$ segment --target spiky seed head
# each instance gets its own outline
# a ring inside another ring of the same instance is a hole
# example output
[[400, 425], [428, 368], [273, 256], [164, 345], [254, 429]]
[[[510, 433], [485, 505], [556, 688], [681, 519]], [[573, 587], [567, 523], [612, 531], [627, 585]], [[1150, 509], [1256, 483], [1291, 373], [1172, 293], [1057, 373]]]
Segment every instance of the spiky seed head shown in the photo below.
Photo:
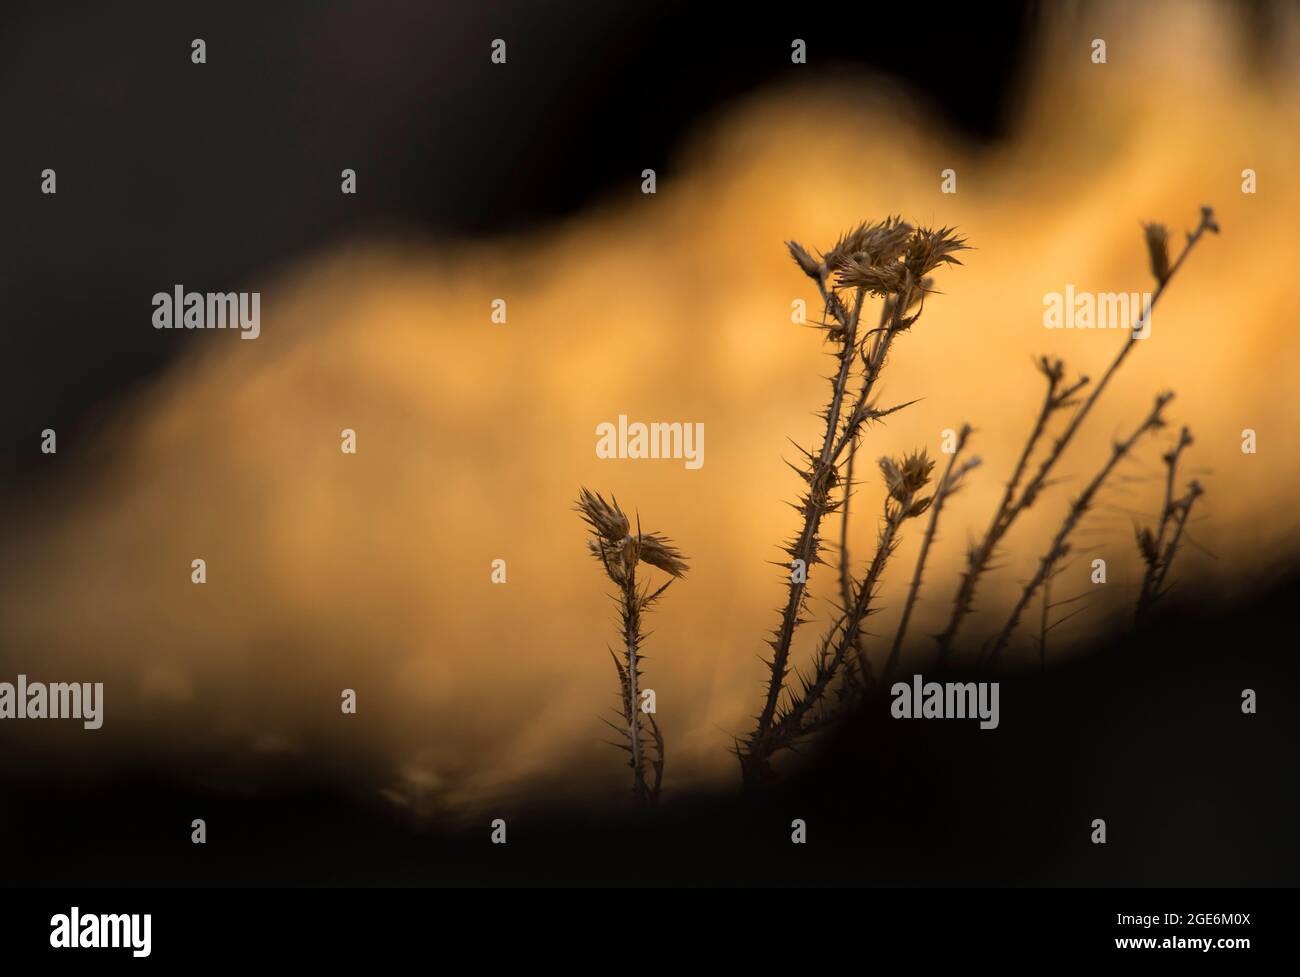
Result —
[[1153, 565], [1158, 562], [1158, 554], [1154, 535], [1149, 528], [1143, 527], [1136, 532], [1137, 544], [1141, 557], [1146, 564]]
[[1203, 205], [1201, 209], [1202, 222], [1207, 229], [1213, 233], [1217, 234], [1221, 231], [1215, 217], [1214, 212], [1212, 207]]
[[859, 255], [846, 258], [838, 265], [836, 282], [837, 288], [862, 288], [872, 295], [887, 296], [898, 292], [903, 284], [904, 267], [896, 259], [882, 264], [872, 263], [867, 257]]
[[[874, 295], [887, 297], [907, 294], [907, 311], [933, 288], [927, 274], [941, 264], [960, 264], [954, 253], [967, 248], [965, 240], [957, 235], [954, 228], [916, 228], [896, 216], [877, 223], [864, 223], [843, 235], [823, 260], [822, 265], [836, 276], [836, 289], [861, 288]], [[886, 309], [886, 317], [894, 317], [894, 309]], [[802, 262], [797, 253], [796, 260]]]
[[630, 521], [617, 505], [616, 500], [611, 503], [604, 500], [602, 496], [583, 487], [580, 491], [580, 496], [575, 508], [589, 525], [593, 533], [607, 541], [615, 542], [627, 537], [630, 531]]
[[1041, 356], [1036, 365], [1037, 369], [1053, 384], [1060, 383], [1064, 375], [1065, 366], [1062, 360], [1058, 359], [1050, 359], [1046, 356]]
[[916, 502], [915, 495], [928, 484], [935, 462], [929, 459], [926, 451], [923, 449], [896, 459], [881, 457], [878, 462], [891, 498], [900, 504], [909, 507], [908, 515], [919, 515], [928, 505], [929, 500], [924, 500], [926, 504], [917, 513], [911, 513], [910, 509]]
[[902, 473], [898, 464], [893, 459], [883, 456], [878, 459], [878, 464], [882, 472], [887, 487], [892, 495], [896, 486], [902, 487], [903, 481]]
[[1143, 224], [1144, 236], [1149, 258], [1151, 273], [1159, 285], [1163, 286], [1167, 281], [1170, 275], [1170, 266], [1168, 246], [1168, 239], [1169, 233], [1166, 226], [1159, 223], [1152, 222]]
[[808, 277], [818, 281], [822, 279], [823, 266], [806, 251], [798, 242], [792, 240], [786, 242], [786, 246], [795, 261]]
[[624, 555], [624, 546], [620, 543], [608, 542], [594, 535], [586, 541], [588, 548], [593, 557], [604, 566], [609, 577], [613, 582], [621, 586], [627, 581], [627, 567]]
[[913, 282], [919, 282], [940, 264], [961, 265], [961, 261], [952, 255], [956, 252], [968, 249], [965, 239], [957, 235], [954, 227], [934, 229], [919, 227], [911, 236], [907, 243], [904, 260]]
[[676, 549], [668, 538], [658, 533], [643, 534], [639, 537], [639, 557], [641, 561], [656, 567], [678, 578], [683, 577], [688, 568], [685, 556]]
[[842, 264], [853, 258], [869, 265], [882, 265], [897, 260], [905, 249], [912, 227], [898, 216], [892, 216], [880, 222], [864, 222], [840, 237], [833, 249], [824, 256], [824, 262], [831, 271], [838, 271]]
[[898, 260], [905, 250], [909, 238], [914, 228], [895, 214], [876, 224], [872, 225], [860, 244], [860, 252], [876, 264], [884, 265]]
[[638, 561], [654, 566], [676, 577], [682, 577], [688, 568], [685, 557], [672, 544], [668, 538], [658, 533], [631, 534], [630, 522], [615, 501], [607, 502], [598, 494], [582, 487], [576, 509], [591, 528], [591, 537], [587, 542], [590, 553], [604, 565], [611, 579], [621, 585], [628, 581]]

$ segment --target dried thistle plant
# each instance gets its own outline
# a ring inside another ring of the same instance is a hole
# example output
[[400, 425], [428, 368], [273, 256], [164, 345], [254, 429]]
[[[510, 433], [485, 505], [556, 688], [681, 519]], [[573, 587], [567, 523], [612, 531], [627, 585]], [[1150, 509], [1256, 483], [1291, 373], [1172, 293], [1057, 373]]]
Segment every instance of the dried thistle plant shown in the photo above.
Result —
[[[633, 776], [633, 792], [639, 803], [650, 807], [659, 799], [664, 767], [664, 740], [653, 713], [643, 710], [641, 702], [642, 646], [645, 636], [641, 626], [644, 613], [657, 602], [674, 580], [685, 575], [687, 562], [669, 539], [658, 533], [642, 533], [638, 518], [635, 535], [630, 521], [613, 498], [608, 503], [600, 495], [582, 487], [576, 508], [590, 529], [589, 548], [617, 588], [615, 598], [620, 610], [621, 651], [609, 649], [620, 679], [621, 724], [607, 722], [624, 740], [613, 744], [628, 753]], [[639, 584], [636, 570], [641, 562], [667, 573], [669, 579], [655, 590]]]
[[[884, 409], [875, 405], [875, 389], [893, 342], [919, 319], [931, 287], [930, 273], [943, 264], [961, 264], [954, 254], [967, 246], [952, 228], [917, 228], [893, 216], [881, 222], [861, 224], [841, 237], [834, 247], [817, 259], [795, 241], [786, 245], [796, 263], [817, 285], [825, 306], [821, 326], [834, 346], [837, 367], [831, 377], [831, 399], [821, 415], [824, 425], [818, 450], [802, 450], [802, 464], [793, 467], [807, 486], [795, 507], [803, 519], [799, 532], [783, 546], [790, 559], [787, 597], [778, 626], [773, 633], [767, 690], [753, 733], [735, 747], [747, 782], [768, 778], [772, 753], [790, 746], [809, 731], [805, 722], [826, 704], [821, 701], [846, 662], [849, 648], [857, 648], [861, 623], [868, 611], [879, 575], [893, 547], [886, 542], [897, 534], [897, 523], [921, 513], [902, 506], [891, 485], [885, 524], [875, 558], [864, 579], [855, 586], [841, 564], [841, 616], [822, 641], [811, 678], [801, 678], [801, 691], [787, 688], [791, 645], [796, 628], [805, 621], [808, 574], [822, 561], [820, 533], [823, 519], [847, 503], [851, 480], [844, 468], [856, 447], [865, 424], [884, 417], [907, 404]], [[903, 486], [914, 484], [922, 455], [888, 463], [887, 479], [896, 474]], [[883, 299], [879, 326], [872, 330], [861, 329], [861, 315], [867, 294]]]
[[[766, 739], [761, 742], [767, 753], [755, 753], [753, 739], [737, 748], [747, 780], [771, 777], [770, 758], [778, 750], [794, 748], [798, 742], [828, 726], [855, 700], [853, 676], [868, 677], [871, 669], [857, 642], [862, 624], [873, 611], [872, 605], [889, 559], [899, 544], [904, 523], [927, 512], [933, 498], [921, 494], [928, 484], [934, 464], [923, 451], [895, 459], [883, 457], [878, 462], [887, 490], [875, 555], [862, 579], [853, 583], [853, 597], [820, 641], [811, 674], [798, 673], [799, 691], [790, 691], [777, 713]], [[836, 686], [836, 678], [843, 675], [851, 682]], [[837, 694], [833, 703], [827, 695], [833, 688]]]
[[1164, 225], [1152, 222], [1143, 225], [1144, 235], [1148, 251], [1151, 272], [1160, 287], [1168, 281], [1171, 273], [1168, 250], [1168, 230]]
[[[843, 486], [840, 509], [839, 575], [841, 608], [851, 607], [853, 590], [852, 567], [849, 545], [851, 507], [856, 457], [860, 437], [855, 436], [849, 443], [843, 468]], [[881, 304], [879, 328], [883, 329], [893, 315], [897, 298], [887, 296]], [[916, 306], [933, 287], [933, 278], [926, 277], [921, 283], [921, 287], [915, 290], [910, 305], [905, 312]], [[861, 633], [854, 635], [859, 661], [865, 664], [866, 660], [861, 644]], [[869, 672], [863, 672], [863, 678], [869, 677]]]
[[[967, 565], [958, 586], [948, 623], [938, 637], [940, 662], [948, 660], [963, 621], [973, 609], [978, 581], [990, 569], [1000, 544], [1020, 514], [1030, 507], [1049, 483], [1049, 476], [1107, 386], [1143, 335], [1143, 328], [1167, 287], [1205, 232], [1218, 233], [1219, 229], [1211, 207], [1202, 207], [1198, 227], [1187, 234], [1185, 246], [1171, 266], [1168, 257], [1168, 233], [1161, 224], [1144, 224], [1144, 236], [1156, 288], [1142, 317], [1127, 331], [1120, 350], [1090, 392], [1079, 400], [1077, 396], [1090, 382], [1086, 376], [1068, 385], [1064, 380], [1064, 367], [1060, 360], [1039, 359], [1039, 368], [1047, 380], [1047, 392], [1029, 436], [985, 535], [967, 551]], [[1053, 442], [1032, 476], [1020, 486], [1036, 448], [1043, 438], [1050, 421], [1058, 412], [1076, 407], [1059, 436]]]
[[1020, 622], [1021, 616], [1036, 593], [1051, 577], [1057, 565], [1070, 551], [1069, 537], [1090, 507], [1096, 495], [1119, 462], [1129, 455], [1142, 436], [1164, 426], [1163, 411], [1173, 397], [1172, 393], [1165, 392], [1156, 396], [1152, 409], [1127, 439], [1114, 443], [1107, 461], [1082, 492], [1070, 505], [1063, 523], [1039, 562], [1037, 570], [1024, 587], [1004, 626], [992, 643], [987, 659], [989, 663], [996, 661]]
[[1146, 567], [1136, 609], [1136, 618], [1140, 621], [1148, 615], [1156, 601], [1166, 593], [1164, 582], [1180, 546], [1193, 504], [1204, 491], [1195, 479], [1189, 483], [1186, 493], [1180, 498], [1174, 499], [1174, 492], [1178, 463], [1183, 451], [1194, 442], [1188, 428], [1182, 427], [1176, 445], [1162, 457], [1166, 470], [1164, 501], [1156, 533], [1145, 527], [1136, 532], [1139, 551]]
[[[766, 695], [753, 732], [734, 743], [746, 783], [770, 778], [772, 757], [828, 725], [844, 707], [887, 681], [896, 670], [944, 505], [980, 459], [960, 460], [972, 430], [965, 424], [934, 494], [924, 496], [934, 465], [923, 452], [878, 462], [887, 490], [875, 554], [861, 578], [853, 576], [848, 546], [854, 463], [864, 426], [908, 405], [878, 408], [874, 393], [893, 341], [919, 319], [934, 285], [928, 274], [942, 264], [960, 264], [954, 253], [967, 247], [951, 228], [917, 228], [894, 216], [878, 223], [864, 223], [840, 237], [833, 248], [818, 257], [793, 240], [786, 245], [799, 268], [816, 283], [825, 308], [819, 325], [837, 358], [818, 448], [803, 449], [801, 464], [791, 465], [807, 486], [795, 505], [803, 520], [799, 533], [784, 544], [791, 571], [785, 605], [772, 639]], [[1046, 489], [1061, 457], [1136, 343], [1165, 290], [1203, 234], [1220, 230], [1209, 207], [1202, 207], [1200, 221], [1174, 262], [1169, 262], [1167, 229], [1157, 223], [1142, 225], [1156, 290], [1138, 322], [1132, 323], [1121, 347], [1094, 387], [1087, 376], [1067, 382], [1064, 363], [1042, 356], [1037, 364], [1047, 383], [1042, 403], [987, 531], [970, 549], [947, 627], [937, 636], [942, 661], [948, 657], [961, 624], [973, 608], [977, 586], [1016, 520]], [[1115, 443], [1105, 465], [1070, 506], [1062, 524], [989, 651], [989, 662], [1002, 652], [1035, 594], [1044, 593], [1040, 641], [1043, 656], [1050, 628], [1050, 586], [1070, 548], [1070, 537], [1117, 465], [1130, 454], [1142, 436], [1164, 425], [1163, 411], [1172, 394], [1159, 395], [1151, 412], [1127, 439]], [[899, 542], [904, 523], [928, 512], [929, 517], [897, 631], [878, 679], [863, 648], [863, 623], [871, 613], [883, 572]], [[806, 621], [809, 573], [822, 561], [820, 533], [824, 519], [838, 510], [841, 516], [838, 614], [820, 641], [809, 673], [796, 672], [797, 684], [787, 683], [793, 634]], [[1199, 488], [1194, 482], [1187, 496], [1175, 502], [1169, 487], [1160, 531], [1144, 535], [1151, 576], [1143, 590], [1158, 594]], [[864, 330], [861, 317], [867, 295], [882, 299], [878, 327]], [[1061, 434], [1048, 441], [1053, 419], [1068, 412]]]
[[969, 425], [963, 425], [958, 433], [956, 442], [931, 504], [929, 518], [899, 623], [890, 652], [881, 674], [881, 686], [888, 688], [901, 657], [901, 650], [906, 634], [912, 612], [917, 601], [930, 548], [936, 536], [940, 515], [947, 500], [959, 490], [966, 475], [982, 462], [978, 456], [958, 464], [959, 459], [973, 430]]

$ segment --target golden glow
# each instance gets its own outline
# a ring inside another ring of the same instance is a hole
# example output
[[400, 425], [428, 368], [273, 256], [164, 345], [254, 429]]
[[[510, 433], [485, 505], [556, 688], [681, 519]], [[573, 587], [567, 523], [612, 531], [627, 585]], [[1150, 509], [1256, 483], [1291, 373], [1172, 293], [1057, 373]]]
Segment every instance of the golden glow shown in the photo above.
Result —
[[[984, 529], [1041, 393], [1030, 357], [1046, 352], [1095, 377], [1115, 352], [1118, 332], [1044, 330], [1043, 295], [1067, 286], [1106, 292], [1150, 290], [1139, 220], [1168, 222], [1178, 241], [1204, 202], [1214, 206], [1224, 233], [1201, 243], [1156, 312], [1153, 335], [1135, 352], [1065, 458], [1061, 483], [1020, 522], [965, 631], [968, 643], [994, 629], [1076, 490], [1100, 465], [1110, 439], [1134, 425], [1158, 388], [1177, 391], [1170, 417], [1195, 433], [1186, 467], [1208, 490], [1174, 577], [1215, 597], [1246, 589], [1296, 549], [1300, 361], [1295, 349], [1297, 77], [1264, 73], [1241, 46], [1228, 8], [1174, 4], [1054, 26], [1013, 138], [992, 150], [966, 146], [900, 92], [870, 83], [769, 91], [724, 113], [685, 149], [684, 165], [651, 198], [629, 191], [541, 234], [434, 248], [360, 241], [246, 286], [263, 290], [262, 337], [250, 343], [222, 333], [195, 337], [204, 354], [178, 366], [121, 414], [104, 440], [106, 468], [86, 466], [75, 491], [39, 502], [11, 529], [0, 620], [6, 657], [34, 678], [106, 682], [106, 720], [94, 761], [106, 769], [131, 757], [209, 757], [184, 764], [198, 778], [249, 784], [272, 755], [338, 763], [340, 777], [428, 812], [466, 808], [535, 783], [618, 795], [627, 779], [596, 718], [615, 705], [614, 610], [571, 505], [581, 484], [609, 494], [682, 546], [693, 566], [651, 617], [647, 672], [668, 744], [667, 792], [698, 779], [735, 778], [729, 733], [744, 734], [759, 703], [764, 641], [783, 596], [776, 544], [795, 530], [789, 438], [811, 442], [830, 364], [815, 332], [790, 324], [791, 301], [816, 298], [781, 246], [786, 237], [826, 248], [849, 223], [897, 212], [914, 221], [958, 225], [973, 246], [963, 268], [942, 270], [918, 328], [895, 344], [881, 403], [924, 398], [868, 435], [852, 550], [860, 565], [871, 555], [881, 495], [873, 462], [877, 455], [937, 445], [941, 429], [971, 422], [983, 464], [948, 508], [911, 633], [933, 632], [954, 587], [966, 538]], [[1130, 608], [1140, 576], [1132, 536], [1135, 513], [1148, 523], [1158, 508], [1160, 453], [1177, 428], [1144, 446], [1087, 522], [1058, 595], [1086, 591], [1089, 560], [1108, 560], [1107, 590], [1059, 633], [1062, 645]], [[597, 460], [594, 427], [618, 417], [705, 423], [706, 462]], [[890, 637], [918, 543], [913, 529], [888, 575], [872, 631]], [[824, 615], [831, 576], [813, 574], [814, 610]], [[339, 715], [341, 689], [358, 690], [359, 716]], [[1108, 38], [1108, 64], [1089, 63], [1092, 37]], [[358, 455], [340, 454], [339, 431], [358, 431]], [[207, 559], [208, 584], [189, 583], [192, 558]], [[490, 324], [490, 301], [507, 299], [509, 323]], [[957, 170], [958, 193], [939, 193], [941, 169]], [[509, 583], [490, 584], [490, 562], [505, 558]], [[1258, 431], [1258, 455], [1240, 453], [1245, 427]], [[1241, 170], [1257, 170], [1259, 193], [1241, 193]], [[802, 629], [800, 661], [820, 629]]]

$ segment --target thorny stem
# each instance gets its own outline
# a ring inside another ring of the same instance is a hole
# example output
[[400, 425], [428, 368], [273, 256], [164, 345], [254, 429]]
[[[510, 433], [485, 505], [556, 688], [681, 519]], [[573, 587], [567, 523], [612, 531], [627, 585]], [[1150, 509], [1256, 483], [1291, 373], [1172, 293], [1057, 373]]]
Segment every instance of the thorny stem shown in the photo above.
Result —
[[968, 567], [961, 578], [951, 617], [944, 631], [939, 635], [940, 661], [946, 660], [961, 622], [973, 606], [975, 590], [979, 577], [987, 568], [998, 545], [1018, 514], [1032, 500], [1028, 490], [1017, 505], [1016, 493], [1034, 450], [1045, 431], [1051, 416], [1069, 402], [1069, 398], [1088, 381], [1083, 377], [1073, 385], [1062, 390], [1063, 367], [1058, 360], [1054, 365], [1044, 358], [1040, 361], [1048, 384], [1041, 407], [987, 531], [981, 542], [968, 553]]
[[1162, 557], [1160, 569], [1152, 593], [1152, 600], [1162, 594], [1164, 582], [1184, 532], [1194, 500], [1201, 494], [1200, 486], [1194, 481], [1186, 497], [1180, 505], [1173, 536]]
[[850, 442], [856, 438], [863, 423], [871, 412], [871, 396], [894, 339], [902, 329], [903, 311], [910, 302], [912, 293], [910, 289], [898, 299], [891, 322], [879, 332], [873, 341], [870, 351], [864, 358], [864, 370], [859, 393], [838, 440], [834, 444], [832, 459], [838, 459]]
[[1039, 644], [1040, 664], [1040, 671], [1045, 671], [1046, 653], [1046, 645], [1048, 630], [1049, 613], [1051, 605], [1051, 579], [1050, 577], [1043, 583], [1043, 592], [1041, 601], [1040, 636]]
[[1156, 543], [1158, 550], [1163, 543], [1168, 525], [1173, 515], [1173, 491], [1178, 460], [1188, 441], [1188, 430], [1184, 427], [1180, 433], [1180, 438], [1166, 466], [1167, 472], [1164, 504], [1162, 511]]
[[[861, 439], [855, 434], [850, 439], [845, 465], [844, 492], [841, 523], [841, 590], [842, 606], [847, 609], [851, 601], [851, 586], [852, 576], [849, 564], [847, 543], [848, 537], [852, 480], [856, 454]], [[884, 331], [891, 315], [890, 302], [882, 303], [879, 329]]]
[[[839, 423], [843, 408], [845, 387], [858, 351], [857, 334], [865, 291], [857, 288], [852, 312], [845, 318], [838, 310], [840, 306], [821, 282], [822, 295], [827, 298], [827, 309], [835, 314], [844, 330], [843, 349], [831, 404], [826, 412], [826, 429], [821, 452], [815, 464], [804, 508], [804, 525], [792, 554], [792, 559], [803, 560], [805, 569], [810, 569], [817, 556], [817, 533], [826, 511], [838, 461], [870, 412], [870, 399], [894, 336], [902, 330], [904, 314], [910, 303], [912, 286], [897, 298], [891, 321], [877, 336], [864, 360], [864, 370], [860, 389], [841, 431]], [[807, 586], [805, 573], [803, 582], [791, 578], [787, 603], [776, 639], [767, 695], [757, 726], [748, 743], [750, 775], [761, 775], [774, 746], [771, 740], [774, 716], [787, 678], [790, 647]], [[856, 625], [847, 640], [856, 641]], [[836, 657], [836, 668], [844, 656]]]
[[[1136, 609], [1136, 617], [1140, 620], [1160, 595], [1164, 578], [1173, 559], [1192, 503], [1200, 492], [1199, 484], [1193, 482], [1188, 494], [1183, 500], [1175, 500], [1173, 495], [1179, 461], [1182, 453], [1192, 442], [1190, 431], [1183, 426], [1175, 447], [1165, 455], [1166, 473], [1164, 499], [1157, 531], [1150, 552]], [[1171, 524], [1176, 527], [1175, 536], [1166, 549], [1164, 543]]]
[[1151, 412], [1126, 440], [1114, 444], [1107, 462], [1071, 505], [1063, 522], [1047, 551], [1040, 559], [1038, 569], [1024, 588], [1006, 623], [991, 647], [987, 660], [991, 664], [997, 659], [1015, 630], [1025, 609], [1038, 590], [1048, 578], [1059, 560], [1069, 552], [1068, 538], [1089, 508], [1093, 499], [1117, 464], [1128, 455], [1138, 440], [1146, 433], [1163, 425], [1162, 413], [1173, 394], [1165, 393], [1157, 396]]
[[[840, 588], [842, 613], [846, 614], [853, 601], [851, 560], [848, 544], [852, 487], [856, 455], [861, 438], [855, 433], [850, 437], [844, 469], [840, 548]], [[862, 681], [869, 684], [871, 680], [870, 664], [862, 644], [862, 636], [860, 631], [854, 635]], [[890, 302], [882, 303], [879, 328], [884, 330], [891, 316]]]
[[[607, 502], [598, 494], [582, 488], [575, 508], [590, 528], [589, 550], [600, 560], [608, 579], [618, 587], [612, 598], [619, 607], [622, 644], [621, 653], [608, 648], [619, 678], [622, 707], [622, 724], [601, 718], [627, 741], [611, 744], [627, 751], [634, 775], [633, 794], [647, 807], [656, 803], [662, 782], [664, 759], [664, 741], [654, 716], [640, 708], [642, 616], [688, 568], [685, 557], [660, 533], [643, 534], [638, 516], [634, 536], [628, 519], [615, 500]], [[669, 579], [656, 589], [638, 587], [636, 568], [642, 562], [665, 571]], [[645, 723], [649, 724], [654, 758], [646, 757], [651, 745], [642, 740]], [[654, 786], [647, 783], [647, 763], [653, 763]]]
[[[853, 578], [848, 543], [850, 504], [855, 457], [859, 442], [857, 437], [850, 442], [845, 468], [841, 530], [840, 559], [840, 578], [841, 616], [846, 615], [853, 604]], [[857, 652], [858, 668], [863, 686], [869, 686], [872, 680], [872, 673], [869, 660], [862, 644], [862, 635], [860, 629], [853, 632], [853, 644]]]
[[650, 724], [652, 736], [655, 742], [654, 781], [649, 793], [650, 803], [657, 801], [661, 789], [664, 767], [665, 754], [664, 749], [664, 739], [655, 719], [653, 713], [645, 713]]
[[[998, 544], [1020, 513], [1030, 506], [1044, 486], [1048, 476], [1111, 379], [1140, 339], [1142, 319], [1128, 331], [1119, 352], [1058, 437], [1019, 497], [1015, 498], [1015, 490], [1026, 466], [1033, 447], [1042, 435], [1046, 423], [1054, 409], [1048, 409], [1053, 397], [1055, 384], [1050, 382], [1048, 394], [1037, 422], [987, 533], [968, 558], [968, 569], [963, 575], [948, 624], [938, 638], [941, 662], [951, 654], [953, 642], [964, 619], [971, 611], [979, 578], [987, 569]], [[1202, 208], [1200, 224], [1187, 237], [1185, 245], [1163, 281], [1159, 281], [1144, 317], [1147, 324], [1158, 302], [1192, 250], [1207, 230], [1218, 231], [1210, 208]], [[1081, 381], [1074, 389], [1083, 387]]]
[[958, 469], [954, 467], [972, 431], [970, 425], [962, 425], [955, 448], [949, 460], [934, 496], [927, 525], [900, 620], [890, 652], [882, 673], [881, 685], [888, 689], [890, 679], [900, 659], [901, 649], [918, 595], [929, 550], [935, 538], [940, 514], [946, 500], [963, 474], [978, 463], [978, 459], [973, 459]]
[[[871, 565], [857, 590], [855, 599], [824, 640], [812, 681], [806, 682], [804, 694], [791, 704], [789, 709], [772, 730], [771, 741], [773, 746], [788, 745], [808, 733], [803, 720], [821, 699], [851, 650], [858, 646], [857, 636], [867, 616], [879, 582], [889, 558], [899, 543], [899, 531], [914, 497], [909, 493], [904, 501], [885, 499], [885, 521]], [[833, 643], [834, 651], [827, 653]]]
[[848, 545], [850, 506], [854, 465], [858, 442], [855, 438], [850, 446], [845, 465], [844, 486], [841, 519], [840, 550], [840, 581], [841, 605], [846, 611], [852, 600], [852, 578]]
[[870, 664], [859, 640], [861, 623], [865, 620], [870, 602], [873, 599], [888, 560], [892, 555], [899, 542], [898, 535], [913, 497], [909, 495], [905, 503], [897, 504], [891, 515], [886, 501], [886, 519], [872, 563], [860, 589], [853, 619], [853, 644], [857, 649], [859, 657], [859, 666], [864, 676], [870, 675]]
[[623, 588], [623, 627], [626, 652], [627, 696], [625, 711], [629, 726], [631, 762], [634, 772], [634, 790], [639, 800], [646, 803], [651, 799], [645, 780], [645, 775], [641, 753], [641, 731], [639, 717], [639, 673], [638, 650], [640, 638], [640, 601], [636, 585], [635, 562], [627, 573]]
[[[836, 314], [845, 333], [839, 371], [835, 380], [831, 403], [827, 411], [826, 426], [822, 449], [814, 467], [804, 510], [804, 523], [792, 554], [792, 560], [802, 560], [806, 572], [816, 558], [818, 530], [828, 502], [834, 470], [835, 436], [856, 348], [856, 335], [865, 293], [864, 289], [858, 288], [852, 312], [846, 317], [841, 316], [836, 302], [823, 283], [820, 288], [827, 299], [827, 310]], [[802, 580], [790, 579], [787, 602], [775, 643], [768, 691], [753, 739], [756, 743], [769, 733], [788, 669], [788, 659], [792, 638], [805, 597], [807, 571]]]

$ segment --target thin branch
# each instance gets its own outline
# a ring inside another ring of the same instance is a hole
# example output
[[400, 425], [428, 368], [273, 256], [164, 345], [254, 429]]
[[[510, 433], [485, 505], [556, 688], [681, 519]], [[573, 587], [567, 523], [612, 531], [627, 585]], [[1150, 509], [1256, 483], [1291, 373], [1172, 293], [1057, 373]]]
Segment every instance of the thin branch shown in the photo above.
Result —
[[932, 504], [932, 498], [919, 498], [919, 492], [928, 484], [933, 465], [923, 451], [896, 461], [882, 457], [880, 463], [889, 490], [884, 503], [883, 523], [874, 557], [861, 582], [855, 586], [855, 599], [822, 639], [812, 677], [802, 680], [802, 692], [794, 697], [774, 725], [765, 744], [769, 751], [790, 747], [814, 730], [808, 721], [843, 667], [850, 667], [850, 652], [858, 647], [857, 638], [862, 624], [871, 612], [871, 606], [887, 563], [900, 541], [900, 532], [904, 522], [921, 514]]
[[902, 647], [912, 612], [917, 601], [930, 548], [936, 536], [939, 518], [947, 498], [958, 490], [963, 476], [980, 463], [980, 458], [974, 458], [957, 468], [957, 462], [973, 429], [967, 424], [963, 424], [958, 434], [954, 450], [950, 457], [931, 506], [929, 518], [900, 620], [887, 661], [882, 671], [881, 685], [887, 688], [899, 661]]
[[[1157, 286], [1144, 315], [1131, 325], [1116, 356], [1075, 412], [1017, 498], [1015, 492], [1034, 444], [1042, 437], [1047, 417], [1055, 410], [1046, 410], [1054, 392], [1049, 380], [1048, 396], [999, 508], [983, 540], [968, 554], [968, 567], [962, 578], [948, 625], [938, 638], [941, 661], [949, 656], [958, 630], [972, 608], [978, 580], [987, 569], [998, 544], [1019, 515], [1032, 504], [1048, 483], [1048, 477], [1099, 398], [1141, 337], [1161, 297], [1193, 249], [1206, 232], [1219, 233], [1211, 207], [1202, 207], [1198, 227], [1187, 235], [1186, 243], [1172, 267], [1168, 263], [1166, 232], [1158, 225], [1146, 225], [1146, 239]], [[1074, 391], [1081, 389], [1086, 379], [1075, 386]]]
[[963, 620], [972, 611], [978, 581], [982, 574], [993, 569], [992, 562], [996, 550], [1018, 516], [1044, 486], [1033, 486], [1033, 494], [1027, 491], [1018, 498], [1017, 493], [1033, 453], [1054, 414], [1074, 404], [1074, 397], [1090, 380], [1084, 376], [1069, 386], [1064, 385], [1064, 363], [1042, 356], [1036, 365], [1047, 381], [1047, 387], [1037, 416], [984, 537], [967, 552], [967, 568], [961, 578], [948, 624], [938, 637], [940, 662], [945, 661], [951, 653], [954, 639]]
[[[835, 446], [835, 434], [854, 357], [854, 345], [865, 289], [857, 288], [852, 312], [845, 317], [835, 313], [844, 330], [844, 344], [840, 356], [840, 367], [834, 382], [831, 400], [826, 412], [826, 427], [821, 450], [809, 474], [809, 487], [802, 504], [804, 522], [796, 541], [787, 550], [793, 563], [801, 560], [805, 571], [803, 575], [790, 574], [787, 600], [774, 641], [767, 695], [758, 719], [756, 738], [764, 737], [770, 728], [787, 675], [790, 646], [806, 597], [807, 578], [814, 562], [818, 560], [818, 532], [822, 519], [828, 510], [830, 491], [837, 476], [832, 453]], [[833, 313], [837, 305], [828, 297], [827, 306]]]
[[[1163, 592], [1163, 582], [1177, 552], [1192, 505], [1202, 491], [1198, 482], [1191, 481], [1187, 495], [1177, 500], [1173, 495], [1179, 461], [1184, 450], [1194, 442], [1188, 428], [1182, 427], [1176, 445], [1162, 457], [1166, 468], [1164, 501], [1155, 535], [1148, 529], [1139, 530], [1137, 536], [1139, 550], [1146, 567], [1135, 613], [1137, 620], [1144, 619]], [[1172, 532], [1172, 539], [1166, 545], [1166, 537]]]
[[1152, 410], [1127, 439], [1115, 443], [1105, 465], [1072, 503], [1062, 524], [1047, 551], [1040, 559], [1037, 571], [1024, 588], [1006, 623], [994, 642], [988, 655], [988, 663], [996, 661], [1014, 632], [1027, 605], [1049, 576], [1059, 560], [1069, 553], [1069, 536], [1089, 509], [1095, 496], [1118, 463], [1129, 454], [1136, 443], [1143, 435], [1164, 425], [1163, 410], [1173, 396], [1170, 392], [1156, 396]]

